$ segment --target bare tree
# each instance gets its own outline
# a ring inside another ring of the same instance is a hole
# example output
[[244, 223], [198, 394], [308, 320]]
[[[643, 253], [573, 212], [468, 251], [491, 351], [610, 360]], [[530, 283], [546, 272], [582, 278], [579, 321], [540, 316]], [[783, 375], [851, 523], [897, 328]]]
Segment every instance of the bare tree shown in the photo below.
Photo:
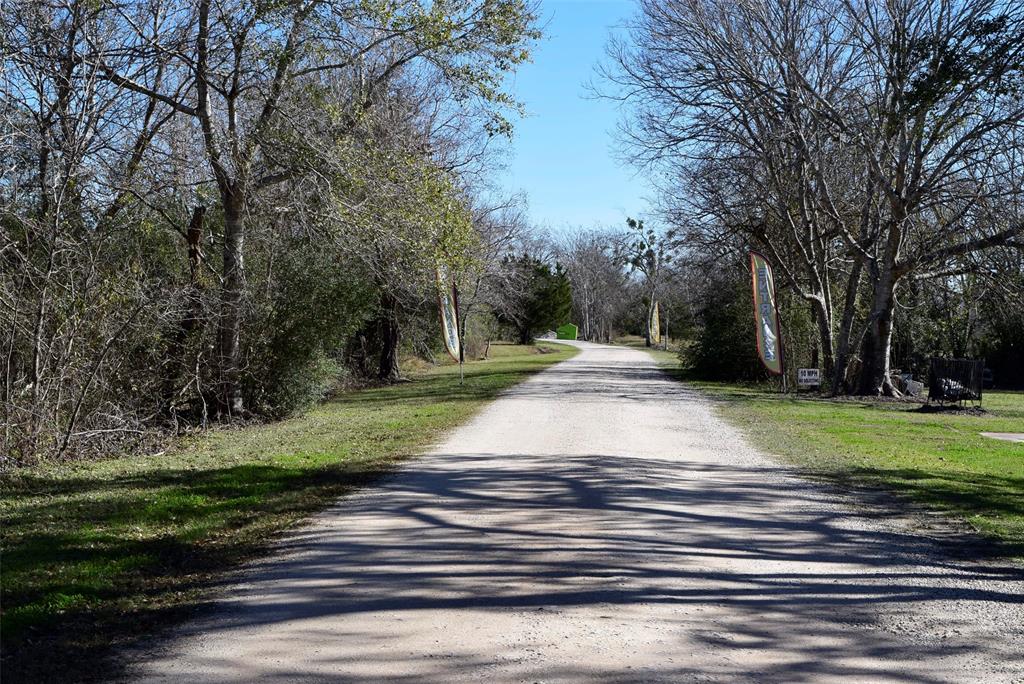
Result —
[[608, 75], [623, 88], [618, 95], [636, 105], [623, 133], [637, 160], [664, 168], [679, 185], [671, 189], [676, 225], [690, 225], [714, 241], [732, 233], [770, 252], [783, 272], [784, 282], [812, 306], [827, 367], [833, 357], [833, 387], [841, 386], [851, 349], [861, 277], [871, 284], [871, 303], [864, 338], [860, 392], [892, 393], [888, 370], [896, 287], [907, 275], [944, 268], [964, 254], [1014, 242], [1020, 234], [1020, 221], [1000, 222], [993, 210], [998, 201], [1021, 190], [1008, 186], [1000, 157], [1016, 146], [1014, 131], [1023, 117], [1019, 78], [1024, 21], [1020, 7], [1008, 2], [865, 3], [816, 1], [765, 3], [706, 0], [645, 0], [632, 34], [633, 44], [615, 43], [610, 50], [617, 68]]
[[[79, 53], [93, 45], [114, 43], [117, 30], [105, 19], [102, 9], [90, 3], [74, 2], [58, 6], [18, 2], [3, 5], [4, 45], [5, 158], [9, 160], [0, 183], [4, 264], [3, 318], [5, 334], [5, 440], [12, 453], [35, 454], [45, 427], [54, 440], [53, 450], [62, 455], [80, 430], [79, 424], [95, 388], [115, 379], [120, 360], [110, 353], [131, 328], [154, 325], [153, 318], [140, 315], [152, 294], [133, 272], [115, 269], [107, 257], [121, 225], [115, 223], [123, 206], [123, 188], [139, 180], [142, 159], [169, 118], [165, 107], [118, 97], [118, 88], [104, 79], [94, 67], [79, 60]], [[135, 432], [134, 427], [111, 420], [112, 426], [94, 426], [92, 432]], [[122, 412], [110, 396], [103, 411], [112, 416]], [[17, 439], [11, 433], [15, 425], [24, 428]]]
[[[405, 3], [376, 6], [340, 0], [300, 0], [266, 5], [214, 0], [200, 0], [193, 6], [164, 5], [161, 24], [141, 25], [127, 11], [117, 8], [120, 24], [128, 30], [127, 43], [108, 50], [98, 45], [75, 58], [91, 65], [99, 76], [129, 92], [139, 93], [193, 120], [198, 128], [223, 215], [224, 223], [219, 351], [221, 375], [220, 409], [233, 416], [244, 411], [239, 375], [242, 310], [245, 290], [244, 248], [247, 216], [258, 194], [300, 174], [315, 172], [315, 164], [300, 145], [310, 97], [316, 99], [324, 81], [346, 73], [348, 82], [357, 85], [345, 110], [336, 117], [335, 137], [351, 130], [397, 71], [413, 67], [437, 73], [453, 96], [486, 101], [501, 106], [511, 102], [499, 89], [500, 72], [526, 58], [526, 45], [533, 36], [533, 13], [520, 0], [487, 0], [441, 11], [429, 4]], [[497, 115], [494, 126], [500, 128], [505, 121]], [[286, 144], [276, 146], [283, 132]]]
[[[273, 334], [258, 324], [312, 325], [310, 312], [289, 316], [274, 307], [295, 306], [305, 286], [311, 301], [329, 296], [328, 287], [297, 276], [296, 254], [275, 254], [275, 248], [307, 254], [317, 239], [324, 247], [310, 266], [350, 270], [359, 291], [348, 313], [329, 310], [346, 330], [364, 320], [371, 262], [387, 265], [394, 277], [378, 282], [408, 284], [410, 307], [422, 304], [427, 263], [452, 235], [470, 234], [468, 177], [481, 176], [518, 106], [503, 90], [503, 75], [525, 59], [536, 33], [532, 8], [519, 0], [489, 0], [442, 7], [426, 2], [378, 3], [314, 0], [256, 4], [216, 0], [52, 4], [15, 0], [0, 7], [5, 30], [0, 39], [0, 139], [4, 154], [0, 184], [0, 321], [5, 369], [3, 388], [4, 453], [22, 461], [131, 435], [142, 439], [157, 424], [206, 419], [208, 401], [223, 418], [244, 411], [243, 392], [261, 414], [278, 414], [263, 392], [270, 383], [253, 375], [274, 366]], [[325, 344], [301, 344], [303, 364], [335, 352]], [[415, 276], [407, 278], [401, 267], [415, 263]], [[463, 235], [462, 252], [476, 245]]]
[[[643, 221], [629, 218], [627, 222], [628, 229], [619, 246], [621, 263], [635, 273], [641, 274], [643, 291], [647, 309], [645, 321], [651, 320], [660, 290], [668, 275], [667, 266], [672, 260], [677, 247], [675, 231], [671, 229], [661, 234], [650, 228], [645, 228]], [[644, 324], [646, 346], [652, 346], [650, 327]]]
[[470, 322], [476, 319], [487, 336], [484, 355], [489, 347], [491, 337], [497, 333], [496, 318], [499, 312], [508, 311], [513, 302], [521, 295], [524, 284], [517, 270], [508, 268], [507, 258], [516, 252], [530, 231], [525, 212], [524, 199], [520, 194], [509, 197], [492, 197], [487, 200], [478, 200], [472, 208], [472, 222], [474, 241], [471, 259], [464, 262], [462, 272], [458, 274], [460, 319], [462, 338], [467, 341]]
[[559, 260], [566, 266], [572, 286], [574, 308], [584, 339], [601, 342], [611, 342], [614, 336], [614, 329], [629, 302], [628, 291], [628, 276], [621, 259], [622, 247], [620, 234], [609, 231], [594, 230], [590, 231], [581, 230], [566, 237], [559, 249]]
[[1006, 132], [1018, 127], [1024, 116], [1024, 94], [1014, 86], [1024, 63], [1024, 9], [1014, 3], [989, 2], [963, 3], [937, 1], [886, 5], [847, 3], [859, 74], [848, 93], [857, 116], [852, 122], [811, 88], [816, 113], [834, 126], [838, 134], [851, 136], [866, 157], [870, 177], [881, 196], [884, 212], [870, 234], [859, 241], [846, 237], [851, 248], [864, 263], [873, 285], [868, 334], [864, 340], [861, 393], [893, 392], [888, 375], [895, 292], [901, 280], [912, 273], [944, 265], [957, 256], [1013, 241], [1024, 229], [1020, 222], [998, 225], [991, 204], [997, 201], [998, 172], [990, 163], [1011, 141]]

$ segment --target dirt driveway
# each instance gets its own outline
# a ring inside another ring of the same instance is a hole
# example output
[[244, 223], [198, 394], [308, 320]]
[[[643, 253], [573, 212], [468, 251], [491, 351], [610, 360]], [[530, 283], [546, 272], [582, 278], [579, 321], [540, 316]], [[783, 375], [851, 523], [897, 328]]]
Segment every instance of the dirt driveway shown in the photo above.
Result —
[[583, 353], [530, 379], [378, 487], [347, 499], [284, 539], [280, 551], [251, 566], [218, 606], [140, 659], [133, 672], [142, 680], [184, 682], [507, 682], [1024, 681], [1024, 573], [1019, 566], [959, 561], [938, 545], [873, 507], [855, 507], [756, 452], [697, 395], [664, 377], [644, 352], [579, 343]]

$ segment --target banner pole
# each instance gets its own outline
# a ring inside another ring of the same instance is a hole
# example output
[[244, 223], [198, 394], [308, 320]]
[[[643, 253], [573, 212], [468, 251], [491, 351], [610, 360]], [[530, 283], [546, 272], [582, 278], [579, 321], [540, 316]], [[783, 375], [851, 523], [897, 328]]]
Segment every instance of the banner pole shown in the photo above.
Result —
[[[784, 394], [788, 390], [785, 372], [785, 357], [781, 322], [775, 290], [772, 269], [767, 259], [760, 253], [750, 250], [750, 257], [752, 296], [755, 320], [755, 344], [760, 360], [771, 375], [781, 375], [780, 389]], [[771, 343], [773, 339], [777, 342], [777, 350]], [[777, 360], [774, 354], [769, 354], [769, 350], [777, 352]], [[771, 307], [767, 306], [770, 301]]]
[[459, 308], [459, 301], [457, 284], [453, 282], [452, 287], [454, 304], [456, 313], [456, 329], [459, 341], [459, 357], [460, 387], [464, 385], [464, 343], [463, 324], [461, 312]]

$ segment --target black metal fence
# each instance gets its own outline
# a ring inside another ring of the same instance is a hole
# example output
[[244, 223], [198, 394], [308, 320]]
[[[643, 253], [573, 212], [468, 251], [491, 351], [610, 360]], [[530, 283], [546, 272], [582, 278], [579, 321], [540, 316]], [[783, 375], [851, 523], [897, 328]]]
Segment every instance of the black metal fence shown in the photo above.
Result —
[[982, 398], [984, 360], [931, 358], [929, 372], [929, 401], [937, 401], [941, 403], [954, 403], [963, 404], [969, 401], [980, 403]]

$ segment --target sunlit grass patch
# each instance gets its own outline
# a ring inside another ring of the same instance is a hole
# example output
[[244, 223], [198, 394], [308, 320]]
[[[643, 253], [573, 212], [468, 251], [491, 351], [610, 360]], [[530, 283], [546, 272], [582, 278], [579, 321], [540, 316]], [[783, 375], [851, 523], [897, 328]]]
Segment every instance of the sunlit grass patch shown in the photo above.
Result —
[[677, 356], [655, 351], [654, 356], [666, 369], [716, 400], [721, 415], [744, 430], [757, 446], [817, 475], [847, 483], [891, 490], [939, 510], [953, 513], [1000, 544], [1001, 552], [1024, 557], [1024, 444], [993, 440], [980, 432], [1024, 432], [1024, 392], [985, 392], [983, 404], [987, 415], [970, 415], [918, 412], [918, 403], [883, 403], [780, 394], [760, 386], [696, 381], [682, 376]]

